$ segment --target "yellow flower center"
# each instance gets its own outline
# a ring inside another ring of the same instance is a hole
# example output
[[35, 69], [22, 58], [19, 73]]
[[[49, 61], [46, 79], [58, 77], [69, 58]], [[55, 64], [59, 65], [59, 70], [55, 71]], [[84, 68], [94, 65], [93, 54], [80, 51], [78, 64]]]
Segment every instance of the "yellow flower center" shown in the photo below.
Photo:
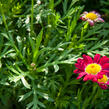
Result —
[[108, 79], [106, 75], [103, 75], [103, 78], [99, 79], [98, 78], [98, 82], [102, 82], [105, 83], [109, 80]]
[[92, 20], [95, 20], [97, 17], [97, 15], [93, 13], [88, 13], [86, 16], [86, 18], [88, 18]]
[[90, 64], [85, 68], [85, 72], [89, 74], [94, 74], [95, 75], [99, 72], [101, 71], [101, 66], [99, 64], [93, 63], [94, 64]]

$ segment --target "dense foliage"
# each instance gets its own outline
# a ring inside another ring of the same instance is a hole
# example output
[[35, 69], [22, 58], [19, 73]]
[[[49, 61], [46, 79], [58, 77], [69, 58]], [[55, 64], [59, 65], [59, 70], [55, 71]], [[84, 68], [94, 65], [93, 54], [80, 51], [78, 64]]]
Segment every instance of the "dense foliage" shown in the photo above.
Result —
[[[106, 0], [0, 0], [0, 109], [44, 109], [42, 108], [51, 109], [103, 109], [108, 108], [109, 104], [109, 90], [103, 90], [95, 83], [90, 82], [92, 81], [84, 82], [75, 78], [78, 76], [73, 73], [75, 69], [74, 63], [75, 65], [76, 60], [84, 54], [87, 54], [93, 57], [97, 53], [103, 56], [105, 55], [109, 57], [109, 13], [108, 8], [109, 4], [109, 0], [105, 1]], [[93, 26], [88, 25], [88, 23], [80, 20], [80, 14], [84, 11], [91, 11], [95, 10], [102, 14], [102, 18], [106, 21], [103, 23], [97, 23]]]

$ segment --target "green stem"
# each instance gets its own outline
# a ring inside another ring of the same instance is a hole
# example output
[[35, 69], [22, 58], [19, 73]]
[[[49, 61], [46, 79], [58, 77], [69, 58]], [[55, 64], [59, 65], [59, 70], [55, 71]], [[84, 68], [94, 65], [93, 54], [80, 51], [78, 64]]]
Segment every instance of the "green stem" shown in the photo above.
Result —
[[78, 41], [79, 43], [83, 41], [84, 37], [83, 37], [87, 30], [89, 23], [87, 21], [84, 26], [82, 28], [80, 40]]
[[33, 33], [34, 32], [33, 27], [33, 22], [34, 10], [34, 0], [32, 0], [31, 3], [32, 8], [31, 9], [31, 33]]
[[8, 32], [8, 28], [5, 17], [4, 13], [1, 2], [0, 3], [0, 8], [3, 19], [4, 25], [6, 29], [7, 33]]

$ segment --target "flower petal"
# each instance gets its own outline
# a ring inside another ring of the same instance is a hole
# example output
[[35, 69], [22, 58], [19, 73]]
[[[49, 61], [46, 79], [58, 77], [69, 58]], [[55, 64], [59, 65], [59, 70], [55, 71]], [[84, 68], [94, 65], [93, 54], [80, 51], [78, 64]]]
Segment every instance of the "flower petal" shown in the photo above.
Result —
[[78, 74], [79, 72], [80, 74], [81, 70], [77, 69], [73, 71], [75, 72], [74, 73]]
[[95, 14], [98, 16], [99, 19], [101, 16], [100, 14], [96, 12]]
[[98, 74], [97, 77], [97, 79], [99, 79], [103, 78], [103, 74]]
[[78, 79], [79, 79], [85, 75], [86, 75], [86, 72], [81, 72], [77, 78]]
[[102, 69], [107, 70], [109, 70], [109, 63], [106, 63], [102, 65]]
[[87, 75], [86, 75], [83, 80], [84, 81], [85, 81], [89, 80], [89, 76]]
[[109, 72], [106, 73], [107, 77], [109, 77]]
[[95, 82], [97, 82], [97, 78], [95, 77], [93, 77], [92, 81]]
[[99, 63], [100, 59], [100, 54], [96, 54], [94, 57], [94, 63]]
[[81, 20], [86, 21], [87, 19], [86, 20], [85, 16], [81, 16], [80, 18]]
[[85, 67], [83, 66], [82, 65], [82, 64], [77, 63], [76, 62], [75, 67], [81, 70], [82, 71], [84, 71]]
[[105, 90], [106, 89], [109, 87], [105, 84], [99, 84], [100, 87]]
[[79, 58], [77, 61], [77, 63], [75, 63], [75, 67], [81, 70], [82, 71], [84, 71], [85, 67], [85, 64], [83, 59]]
[[106, 74], [106, 72], [102, 70], [102, 71], [97, 74], [98, 77], [98, 75], [102, 75]]
[[104, 22], [104, 20], [103, 19], [99, 17], [99, 18], [96, 19], [95, 22]]
[[103, 56], [100, 60], [99, 64], [102, 65], [109, 62], [109, 58], [107, 56]]
[[84, 62], [88, 64], [93, 63], [93, 61], [91, 57], [86, 55], [83, 55]]
[[83, 59], [79, 58], [77, 59], [77, 63], [79, 63], [83, 62]]
[[109, 81], [108, 80], [106, 84], [109, 85]]
[[87, 20], [91, 27], [92, 26], [94, 25], [94, 21], [90, 19]]
[[84, 11], [83, 14], [88, 14], [88, 12], [86, 11]]

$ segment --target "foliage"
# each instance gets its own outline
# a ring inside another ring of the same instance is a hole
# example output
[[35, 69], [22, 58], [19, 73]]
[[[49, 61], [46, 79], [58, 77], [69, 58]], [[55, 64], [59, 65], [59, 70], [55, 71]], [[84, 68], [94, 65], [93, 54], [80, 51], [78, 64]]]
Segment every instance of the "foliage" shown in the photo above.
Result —
[[[109, 51], [108, 46], [109, 44], [108, 39], [109, 31], [108, 33], [109, 25], [109, 21], [101, 24], [99, 23], [92, 27], [91, 27], [85, 22], [79, 20], [81, 12], [85, 9], [86, 5], [83, 5], [83, 2], [87, 4], [86, 0], [41, 0], [43, 1], [37, 0], [1, 0], [0, 3], [0, 66], [0, 101], [0, 105], [1, 109], [44, 109], [42, 108], [51, 109], [87, 109], [102, 109], [108, 107], [108, 90], [103, 90], [98, 87], [96, 83], [94, 85], [90, 82], [81, 82], [81, 80], [76, 80], [76, 75], [72, 73], [75, 68], [74, 64], [79, 56], [80, 58], [82, 54], [87, 54], [93, 56], [97, 53], [109, 56]], [[100, 9], [105, 13], [103, 14], [108, 14], [107, 10], [108, 2], [102, 0], [100, 6], [105, 5], [105, 9]]]

